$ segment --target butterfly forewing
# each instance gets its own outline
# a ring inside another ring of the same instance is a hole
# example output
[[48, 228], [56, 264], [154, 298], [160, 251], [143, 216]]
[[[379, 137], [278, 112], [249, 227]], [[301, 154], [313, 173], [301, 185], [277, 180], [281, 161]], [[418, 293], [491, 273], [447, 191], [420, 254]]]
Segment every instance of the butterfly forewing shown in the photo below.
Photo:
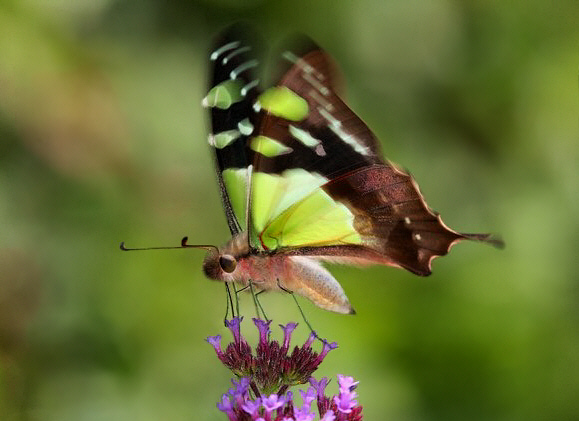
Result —
[[248, 179], [248, 167], [252, 160], [252, 151], [247, 148], [247, 139], [253, 135], [258, 124], [259, 115], [253, 107], [260, 92], [258, 75], [260, 64], [257, 37], [245, 26], [234, 26], [222, 35], [215, 44], [210, 53], [210, 61], [211, 65], [209, 91], [202, 104], [210, 109], [212, 131], [208, 140], [214, 151], [221, 196], [230, 230], [234, 234], [246, 229], [246, 198]]

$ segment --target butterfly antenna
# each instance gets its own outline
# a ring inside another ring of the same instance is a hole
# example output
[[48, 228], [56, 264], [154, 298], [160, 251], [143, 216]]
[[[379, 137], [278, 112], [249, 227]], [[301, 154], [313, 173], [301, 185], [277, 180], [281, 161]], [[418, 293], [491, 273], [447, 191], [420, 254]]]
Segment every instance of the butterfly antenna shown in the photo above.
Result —
[[185, 236], [181, 241], [181, 246], [170, 246], [156, 247], [134, 248], [130, 248], [126, 247], [124, 242], [120, 242], [120, 249], [123, 251], [133, 251], [154, 250], [164, 250], [173, 249], [192, 248], [196, 248], [208, 250], [214, 250], [219, 253], [218, 247], [213, 245], [191, 245], [187, 243], [189, 237]]

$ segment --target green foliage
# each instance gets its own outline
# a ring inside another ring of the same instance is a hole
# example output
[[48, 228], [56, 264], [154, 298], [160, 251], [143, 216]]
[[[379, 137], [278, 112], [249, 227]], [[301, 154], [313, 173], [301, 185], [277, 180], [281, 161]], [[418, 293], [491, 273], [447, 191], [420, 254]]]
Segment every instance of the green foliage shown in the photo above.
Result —
[[[292, 1], [53, 1], [29, 0], [0, 2], [0, 360], [0, 419], [5, 420], [223, 419], [214, 406], [228, 381], [228, 373], [219, 366], [204, 338], [222, 328], [225, 300], [222, 286], [205, 280], [201, 272], [202, 253], [195, 250], [121, 253], [117, 245], [124, 240], [128, 246], [178, 245], [181, 237], [188, 234], [192, 242], [221, 244], [228, 237], [206, 140], [206, 116], [200, 100], [206, 95], [206, 52], [216, 31], [235, 20], [248, 19], [258, 25], [272, 42], [295, 30], [307, 33], [334, 56], [348, 83], [348, 103], [380, 136], [387, 157], [412, 171], [430, 205], [442, 213], [446, 222], [461, 231], [497, 231], [508, 245], [502, 252], [475, 244], [462, 244], [433, 265], [434, 274], [426, 280], [392, 268], [332, 268], [359, 313], [354, 317], [330, 314], [303, 303], [307, 316], [322, 335], [341, 345], [324, 363], [320, 375], [348, 372], [360, 380], [360, 394], [367, 419], [463, 420], [530, 420], [575, 419], [579, 416], [579, 321], [576, 253], [579, 248], [577, 49], [579, 9], [575, 1], [503, 3], [498, 2]], [[260, 299], [277, 323], [300, 318], [290, 297], [275, 294]], [[244, 314], [252, 314], [251, 299], [244, 297]]]

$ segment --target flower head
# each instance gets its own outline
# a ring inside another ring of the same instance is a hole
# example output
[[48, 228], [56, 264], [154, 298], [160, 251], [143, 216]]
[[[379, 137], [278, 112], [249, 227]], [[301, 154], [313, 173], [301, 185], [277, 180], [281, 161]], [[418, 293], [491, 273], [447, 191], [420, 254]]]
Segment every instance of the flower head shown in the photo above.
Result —
[[[260, 421], [313, 421], [317, 419], [321, 421], [362, 421], [362, 407], [354, 400], [357, 392], [351, 392], [340, 389], [339, 394], [332, 397], [327, 397], [320, 387], [312, 386], [300, 391], [302, 402], [300, 406], [293, 401], [293, 393], [289, 391], [282, 395], [278, 394], [270, 394], [269, 396], [253, 397], [250, 389], [243, 387], [231, 388], [217, 405], [218, 409], [225, 413], [231, 421], [247, 421], [251, 420]], [[326, 377], [318, 382], [313, 377], [309, 383], [326, 386], [328, 382]], [[318, 411], [312, 410], [311, 405], [317, 401]], [[247, 384], [248, 378], [243, 378], [243, 384]], [[324, 406], [321, 402], [332, 403]]]
[[274, 393], [283, 393], [291, 386], [306, 383], [330, 351], [336, 348], [337, 344], [324, 341], [320, 353], [314, 351], [312, 347], [315, 335], [311, 335], [301, 347], [297, 346], [289, 354], [291, 335], [298, 324], [290, 323], [281, 327], [284, 337], [282, 344], [275, 340], [270, 340], [270, 322], [258, 319], [252, 319], [258, 329], [260, 338], [257, 346], [254, 351], [241, 334], [241, 326], [242, 318], [235, 318], [227, 322], [227, 326], [233, 334], [233, 340], [223, 351], [220, 344], [220, 336], [211, 336], [206, 339], [214, 348], [218, 358], [226, 366], [237, 376], [251, 378], [251, 388], [257, 393], [268, 396]]
[[[242, 318], [234, 318], [226, 323], [233, 336], [233, 341], [223, 350], [220, 343], [220, 336], [207, 337], [207, 340], [213, 347], [219, 360], [230, 369], [240, 380], [232, 380], [233, 385], [217, 405], [218, 409], [225, 413], [230, 421], [262, 420], [267, 421], [312, 421], [319, 415], [319, 421], [362, 421], [362, 408], [356, 400], [357, 394], [354, 390], [358, 383], [352, 377], [338, 375], [339, 394], [328, 398], [324, 392], [329, 383], [328, 379], [324, 377], [318, 381], [313, 378], [312, 374], [330, 351], [337, 348], [337, 344], [322, 340], [322, 349], [317, 353], [312, 347], [316, 336], [313, 332], [302, 346], [295, 346], [290, 353], [291, 336], [298, 324], [290, 323], [281, 327], [283, 334], [282, 344], [274, 340], [270, 340], [270, 321], [252, 319], [259, 332], [259, 341], [254, 351], [241, 334], [241, 326]], [[310, 386], [306, 390], [300, 390], [302, 405], [293, 402], [293, 394], [289, 387], [309, 382]], [[315, 401], [318, 411], [311, 409]]]

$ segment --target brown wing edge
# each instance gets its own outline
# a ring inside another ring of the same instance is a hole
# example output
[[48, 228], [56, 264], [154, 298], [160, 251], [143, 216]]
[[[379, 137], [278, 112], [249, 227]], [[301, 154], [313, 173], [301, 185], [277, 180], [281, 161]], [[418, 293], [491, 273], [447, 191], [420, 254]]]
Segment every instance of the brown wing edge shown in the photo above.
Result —
[[429, 209], [414, 179], [408, 174], [389, 164], [379, 164], [357, 170], [333, 180], [324, 186], [324, 190], [337, 200], [345, 204], [355, 215], [354, 226], [365, 240], [363, 245], [342, 245], [320, 246], [280, 249], [275, 252], [290, 255], [302, 255], [316, 257], [329, 262], [356, 264], [380, 264], [403, 268], [417, 275], [424, 276], [430, 275], [432, 261], [437, 257], [446, 255], [454, 244], [463, 240], [469, 240], [486, 243], [499, 248], [504, 247], [504, 242], [498, 237], [492, 234], [459, 233], [446, 226], [438, 213]]
[[347, 245], [325, 246], [318, 247], [314, 246], [295, 248], [285, 248], [276, 250], [276, 254], [283, 254], [289, 256], [308, 256], [322, 260], [331, 263], [361, 265], [365, 265], [378, 264], [405, 269], [416, 275], [423, 276], [429, 276], [432, 272], [431, 266], [433, 259], [446, 255], [455, 244], [464, 240], [471, 240], [486, 243], [497, 248], [504, 248], [504, 242], [498, 237], [492, 234], [468, 234], [456, 233], [457, 238], [449, 243], [447, 250], [443, 254], [432, 255], [428, 258], [427, 263], [422, 265], [410, 265], [383, 254], [369, 247], [358, 245]]

